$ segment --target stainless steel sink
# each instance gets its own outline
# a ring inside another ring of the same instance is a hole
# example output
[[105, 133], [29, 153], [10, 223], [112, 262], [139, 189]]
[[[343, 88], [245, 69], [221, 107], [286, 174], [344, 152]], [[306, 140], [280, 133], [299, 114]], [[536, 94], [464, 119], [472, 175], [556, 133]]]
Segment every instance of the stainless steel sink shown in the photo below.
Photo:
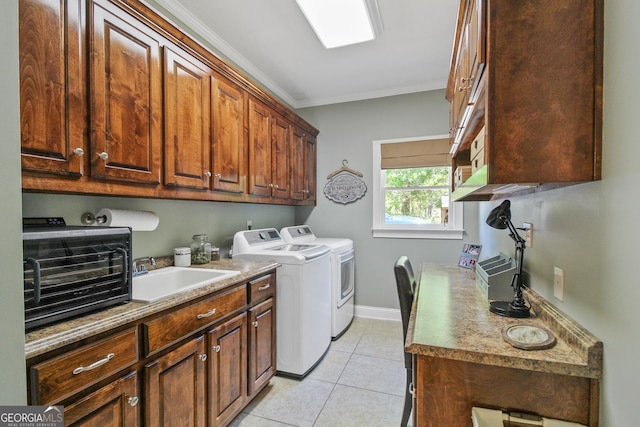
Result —
[[151, 271], [147, 274], [133, 278], [132, 295], [132, 300], [140, 302], [153, 302], [162, 298], [170, 296], [183, 291], [189, 290], [223, 280], [236, 275], [240, 274], [241, 271], [229, 270], [206, 269], [183, 267], [167, 267]]

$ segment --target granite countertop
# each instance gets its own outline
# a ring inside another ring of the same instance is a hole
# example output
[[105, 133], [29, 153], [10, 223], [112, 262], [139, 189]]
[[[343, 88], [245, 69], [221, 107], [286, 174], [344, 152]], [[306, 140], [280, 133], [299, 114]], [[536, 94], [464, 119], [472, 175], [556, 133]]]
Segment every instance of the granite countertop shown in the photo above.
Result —
[[[423, 264], [418, 278], [418, 287], [411, 314], [405, 348], [409, 353], [497, 366], [599, 379], [602, 372], [602, 342], [530, 289], [525, 289], [525, 298], [532, 307], [532, 317], [525, 319], [506, 318], [489, 312], [489, 303], [475, 283], [475, 272], [455, 266]], [[513, 347], [502, 338], [503, 326], [522, 324], [545, 327], [555, 334], [557, 341], [553, 347], [543, 350], [523, 350]]]
[[[25, 357], [28, 359], [75, 342], [82, 340], [138, 320], [145, 317], [171, 308], [184, 303], [242, 282], [250, 278], [271, 271], [281, 265], [270, 261], [257, 261], [222, 259], [203, 265], [192, 266], [195, 268], [204, 268], [234, 270], [241, 271], [239, 275], [167, 297], [151, 303], [145, 303], [133, 301], [93, 313], [28, 332], [25, 336]], [[158, 268], [171, 265], [174, 257], [167, 257], [158, 260]]]

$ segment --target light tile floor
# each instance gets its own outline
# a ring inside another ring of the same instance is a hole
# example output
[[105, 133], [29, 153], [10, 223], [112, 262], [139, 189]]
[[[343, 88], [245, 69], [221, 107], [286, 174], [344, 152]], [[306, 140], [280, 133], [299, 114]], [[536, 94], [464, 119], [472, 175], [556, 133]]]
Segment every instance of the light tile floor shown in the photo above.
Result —
[[406, 377], [403, 359], [403, 343], [401, 322], [359, 318], [355, 318], [349, 330], [336, 341], [332, 341], [330, 349], [319, 365], [302, 380], [297, 380], [278, 376], [274, 377], [266, 387], [230, 425], [234, 427], [276, 427], [280, 426], [319, 427], [399, 426], [404, 402], [404, 389]]

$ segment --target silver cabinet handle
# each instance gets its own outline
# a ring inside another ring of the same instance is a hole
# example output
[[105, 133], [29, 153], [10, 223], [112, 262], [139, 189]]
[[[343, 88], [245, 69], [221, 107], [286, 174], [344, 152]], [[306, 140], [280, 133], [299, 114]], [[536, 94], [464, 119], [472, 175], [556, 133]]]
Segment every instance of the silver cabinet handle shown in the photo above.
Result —
[[270, 288], [270, 284], [267, 284], [258, 288], [259, 291], [265, 290], [269, 288]]
[[220, 345], [217, 345], [212, 347], [215, 352], [220, 352], [221, 349]]
[[206, 313], [200, 314], [197, 315], [197, 319], [202, 319], [208, 317], [209, 317], [215, 314], [217, 310], [215, 307], [214, 309], [213, 309]]
[[214, 176], [218, 179], [221, 179], [222, 177], [221, 173], [218, 173]]
[[133, 397], [129, 397], [127, 401], [130, 406], [135, 407], [139, 402], [139, 398], [136, 396], [131, 396]]
[[252, 321], [252, 325], [255, 327], [258, 327], [258, 321], [254, 321], [253, 323]]
[[110, 361], [110, 360], [114, 358], [114, 353], [109, 353], [105, 358], [101, 359], [86, 367], [82, 366], [79, 367], [73, 370], [73, 374], [76, 375], [82, 373], [82, 372], [91, 370], [103, 365]]
[[279, 188], [279, 185], [275, 184], [277, 185], [274, 185], [274, 188], [277, 189]]
[[98, 155], [99, 158], [106, 161], [109, 157], [108, 153], [104, 152], [103, 152]]
[[210, 171], [206, 171], [208, 172], [205, 172], [204, 176], [208, 178], [212, 176], [212, 173]]
[[202, 354], [198, 356], [199, 360], [202, 361], [206, 361], [207, 359], [207, 354]]
[[275, 186], [273, 185], [275, 184], [271, 183], [270, 182], [269, 187], [273, 188]]
[[73, 150], [73, 154], [80, 157], [81, 156], [83, 156], [84, 152], [85, 151], [81, 148], [77, 148]]

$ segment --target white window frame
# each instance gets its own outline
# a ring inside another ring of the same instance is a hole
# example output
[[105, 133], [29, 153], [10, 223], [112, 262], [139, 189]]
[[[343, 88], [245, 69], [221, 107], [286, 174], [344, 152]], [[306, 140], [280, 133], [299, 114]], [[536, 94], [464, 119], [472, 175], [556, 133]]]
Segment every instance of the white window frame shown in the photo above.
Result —
[[373, 225], [372, 230], [374, 238], [406, 238], [429, 239], [441, 239], [462, 240], [464, 232], [464, 215], [462, 202], [449, 202], [449, 222], [445, 224], [385, 224], [385, 175], [381, 168], [381, 145], [385, 144], [416, 141], [448, 138], [448, 135], [436, 135], [438, 136], [416, 137], [399, 139], [379, 140], [373, 140], [373, 189], [372, 193], [373, 203]]

